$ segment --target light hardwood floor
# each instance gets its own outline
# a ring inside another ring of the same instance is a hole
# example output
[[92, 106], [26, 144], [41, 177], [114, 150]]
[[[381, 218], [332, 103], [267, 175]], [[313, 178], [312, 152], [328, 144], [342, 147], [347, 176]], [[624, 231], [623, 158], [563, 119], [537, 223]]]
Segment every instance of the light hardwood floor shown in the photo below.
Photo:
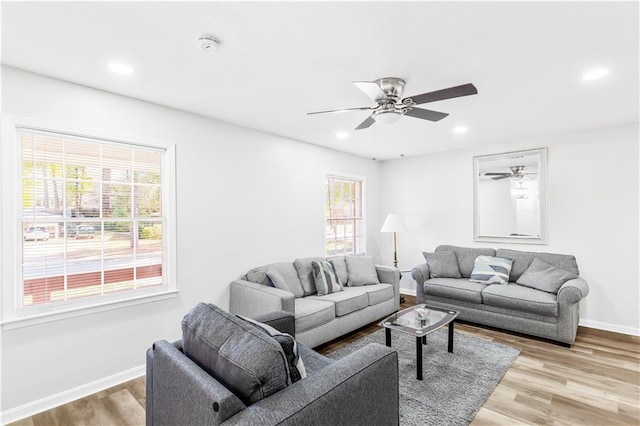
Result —
[[[562, 425], [640, 425], [640, 338], [580, 327], [575, 345], [568, 349], [549, 342], [468, 324], [456, 324], [456, 332], [462, 333], [520, 348], [522, 352], [476, 416], [471, 425], [557, 424]], [[143, 377], [31, 417], [12, 424], [23, 426], [87, 425], [144, 425], [145, 383]], [[378, 329], [377, 325], [370, 325], [338, 340], [317, 348], [320, 353], [327, 353]], [[415, 304], [415, 298], [408, 296], [403, 308]]]

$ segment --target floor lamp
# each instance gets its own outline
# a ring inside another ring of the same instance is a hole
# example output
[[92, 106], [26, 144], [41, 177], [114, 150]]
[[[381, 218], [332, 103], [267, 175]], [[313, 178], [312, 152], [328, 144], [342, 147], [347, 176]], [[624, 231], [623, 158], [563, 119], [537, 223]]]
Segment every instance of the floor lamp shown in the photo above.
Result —
[[397, 232], [405, 232], [408, 230], [403, 220], [398, 214], [394, 213], [389, 213], [386, 218], [381, 229], [381, 232], [388, 233], [393, 233], [393, 238], [394, 258], [393, 263], [396, 268], [398, 263], [397, 258]]

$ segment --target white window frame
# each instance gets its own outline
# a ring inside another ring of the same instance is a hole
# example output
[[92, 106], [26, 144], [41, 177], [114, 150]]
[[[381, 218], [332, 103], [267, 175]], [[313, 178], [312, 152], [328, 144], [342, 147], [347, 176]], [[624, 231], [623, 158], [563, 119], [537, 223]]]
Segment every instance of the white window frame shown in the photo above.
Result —
[[[176, 177], [175, 145], [169, 142], [152, 139], [111, 134], [104, 132], [21, 117], [2, 115], [0, 122], [2, 126], [2, 142], [0, 146], [0, 253], [0, 304], [2, 311], [0, 322], [3, 330], [11, 329], [150, 302], [175, 297], [178, 291], [176, 278]], [[22, 198], [20, 169], [21, 153], [18, 134], [21, 129], [56, 133], [78, 138], [85, 138], [134, 146], [147, 147], [165, 150], [162, 173], [163, 223], [163, 239], [166, 263], [163, 267], [166, 285], [136, 290], [132, 294], [127, 292], [104, 295], [98, 298], [80, 298], [54, 304], [21, 308], [22, 269], [20, 260], [22, 243], [21, 226]]]
[[[366, 177], [337, 171], [326, 171], [323, 176], [323, 210], [326, 208], [325, 201], [326, 200], [324, 192], [326, 188], [326, 183], [328, 178], [334, 178], [339, 179], [352, 180], [361, 182], [362, 190], [362, 204], [361, 208], [362, 212], [362, 245], [361, 250], [358, 254], [367, 254], [367, 216], [368, 218], [367, 209], [367, 184]], [[327, 217], [323, 212], [323, 244], [322, 252], [326, 255], [327, 240], [326, 235], [326, 229]]]

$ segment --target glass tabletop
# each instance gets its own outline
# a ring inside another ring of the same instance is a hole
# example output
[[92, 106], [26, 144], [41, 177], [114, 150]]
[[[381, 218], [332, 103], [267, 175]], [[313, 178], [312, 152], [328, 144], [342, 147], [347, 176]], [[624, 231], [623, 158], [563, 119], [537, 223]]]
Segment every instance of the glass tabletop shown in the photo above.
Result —
[[460, 312], [447, 309], [431, 306], [424, 304], [420, 304], [395, 313], [381, 321], [378, 325], [389, 329], [396, 330], [419, 337], [424, 336], [433, 332], [448, 324], [458, 316]]

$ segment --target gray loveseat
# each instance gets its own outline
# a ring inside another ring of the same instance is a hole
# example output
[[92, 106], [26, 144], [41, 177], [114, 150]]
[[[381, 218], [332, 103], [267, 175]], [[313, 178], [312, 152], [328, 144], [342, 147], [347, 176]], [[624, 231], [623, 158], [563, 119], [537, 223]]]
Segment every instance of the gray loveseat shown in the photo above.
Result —
[[[416, 282], [416, 297], [418, 302], [460, 311], [459, 319], [549, 339], [568, 345], [574, 342], [579, 320], [579, 302], [590, 292], [586, 281], [578, 277], [579, 271], [575, 257], [570, 255], [487, 248], [467, 248], [448, 245], [442, 245], [436, 248], [435, 253], [454, 252], [457, 260], [461, 278], [432, 278], [427, 262], [416, 266], [412, 271], [412, 276]], [[516, 283], [532, 263], [534, 259], [538, 259], [574, 277], [564, 283], [556, 292], [543, 291]], [[475, 258], [480, 255], [513, 259], [508, 285], [498, 284], [483, 284], [469, 281], [474, 265]]]
[[[293, 314], [295, 319], [295, 339], [306, 346], [314, 347], [334, 339], [393, 313], [399, 309], [399, 272], [397, 268], [379, 265], [375, 265], [375, 283], [357, 286], [345, 286], [343, 291], [318, 297], [314, 283], [311, 262], [325, 260], [321, 258], [298, 258], [293, 262], [282, 262], [254, 268], [238, 279], [230, 283], [230, 312], [251, 318], [274, 311], [284, 311]], [[338, 277], [343, 284], [352, 281], [353, 276], [357, 271], [348, 269], [346, 256], [332, 257]], [[266, 271], [276, 269], [293, 290], [288, 291], [273, 287]]]
[[[398, 357], [396, 351], [379, 344], [370, 344], [338, 360], [329, 359], [302, 345], [298, 345], [298, 352], [305, 365], [306, 377], [280, 389], [273, 387], [274, 371], [285, 366], [281, 363], [272, 363], [274, 341], [254, 329], [244, 321], [212, 305], [200, 304], [184, 318], [194, 324], [194, 314], [199, 316], [196, 333], [186, 333], [185, 350], [182, 342], [157, 341], [147, 352], [146, 401], [146, 426], [205, 425], [373, 425], [397, 425], [399, 417]], [[294, 315], [284, 312], [274, 312], [258, 319], [282, 332], [294, 334]], [[246, 401], [247, 391], [253, 396], [251, 403]]]

